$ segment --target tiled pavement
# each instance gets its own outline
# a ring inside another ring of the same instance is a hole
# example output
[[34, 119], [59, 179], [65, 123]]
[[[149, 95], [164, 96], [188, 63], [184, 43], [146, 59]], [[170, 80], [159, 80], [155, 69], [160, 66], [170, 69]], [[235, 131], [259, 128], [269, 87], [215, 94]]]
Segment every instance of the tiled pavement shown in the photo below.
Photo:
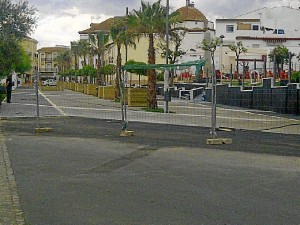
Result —
[[20, 208], [19, 197], [17, 190], [15, 179], [11, 166], [3, 135], [0, 132], [0, 225], [21, 225], [25, 224], [23, 214]]

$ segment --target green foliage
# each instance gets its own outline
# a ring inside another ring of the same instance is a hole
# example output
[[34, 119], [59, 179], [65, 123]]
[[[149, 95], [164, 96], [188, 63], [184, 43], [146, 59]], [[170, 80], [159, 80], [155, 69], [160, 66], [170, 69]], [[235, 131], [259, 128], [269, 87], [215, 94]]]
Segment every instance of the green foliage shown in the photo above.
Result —
[[204, 51], [208, 51], [212, 53], [216, 51], [217, 46], [220, 46], [221, 43], [221, 39], [217, 37], [218, 38], [207, 40], [209, 39], [204, 39], [202, 42], [201, 47]]
[[78, 50], [79, 56], [83, 58], [83, 62], [82, 65], [85, 66], [87, 65], [87, 57], [90, 52], [91, 48], [89, 43], [85, 40], [80, 40], [78, 43]]
[[[169, 46], [168, 53], [168, 60], [170, 63], [171, 64], [175, 64], [178, 58], [181, 56], [186, 54], [186, 51], [181, 50], [180, 47], [184, 38], [186, 34], [186, 31], [172, 31], [170, 35], [170, 42], [174, 48], [172, 49], [171, 50]], [[162, 58], [166, 58], [166, 54], [167, 46], [166, 40], [163, 39], [158, 45], [162, 52], [161, 53]]]
[[164, 81], [164, 72], [161, 72], [157, 74], [157, 81]]
[[4, 77], [10, 74], [14, 70], [18, 72], [24, 72], [30, 68], [30, 63], [20, 44], [20, 40], [32, 32], [36, 25], [36, 8], [28, 8], [28, 1], [24, 0], [14, 4], [9, 0], [0, 0], [0, 77]]
[[11, 37], [19, 39], [23, 38], [32, 32], [36, 25], [37, 21], [36, 9], [33, 7], [29, 8], [27, 0], [21, 1], [17, 3], [13, 3], [9, 0], [0, 0], [0, 36], [2, 40], [6, 39], [10, 39]]
[[[133, 73], [140, 75], [146, 75], [147, 70], [145, 69], [132, 69], [128, 70], [128, 72]], [[130, 60], [126, 62], [125, 65], [145, 65], [147, 64], [143, 62], [133, 61], [135, 60]]]
[[32, 61], [31, 59], [25, 51], [24, 49], [21, 49], [21, 54], [19, 60], [18, 60], [16, 65], [15, 67], [15, 71], [18, 73], [23, 74], [28, 71], [32, 68]]
[[5, 94], [0, 94], [0, 102], [1, 102], [5, 99], [7, 95]]
[[205, 51], [207, 51], [211, 53], [211, 59], [213, 63], [213, 68], [214, 66], [214, 54], [215, 52], [217, 47], [220, 46], [221, 42], [221, 39], [218, 37], [214, 39], [204, 39], [202, 42], [200, 47]]
[[[161, 5], [161, 0], [159, 0], [151, 4], [148, 1], [147, 3], [142, 0], [141, 3], [141, 8], [138, 10], [134, 10], [130, 14], [128, 18], [128, 28], [129, 32], [136, 34], [140, 37], [143, 36], [147, 36], [149, 40], [148, 57], [148, 64], [155, 64], [155, 53], [154, 40], [157, 35], [164, 35], [166, 30], [166, 8]], [[151, 69], [147, 71], [148, 79], [148, 87], [149, 91], [148, 100], [148, 107], [153, 109], [157, 108], [157, 102], [155, 89], [156, 79], [155, 70]]]
[[295, 83], [300, 83], [300, 71], [296, 72], [293, 72], [291, 79], [292, 82]]
[[272, 62], [274, 61], [274, 55], [276, 58], [276, 64], [278, 64], [278, 65], [282, 63], [287, 62], [287, 61], [289, 57], [289, 52], [288, 48], [282, 45], [281, 45], [277, 47], [272, 50], [269, 55], [271, 63]]
[[154, 109], [150, 108], [142, 108], [142, 110], [149, 112], [155, 112], [160, 113], [164, 113], [164, 109], [162, 108], [158, 108]]
[[232, 44], [231, 44], [228, 46], [231, 51], [235, 52], [237, 59], [241, 53], [243, 53], [247, 52], [247, 50], [243, 45], [241, 41], [238, 41], [236, 45]]
[[102, 73], [106, 75], [110, 75], [115, 74], [116, 70], [116, 66], [112, 64], [107, 64], [109, 65], [105, 65], [102, 69]]
[[231, 44], [228, 46], [231, 51], [235, 52], [236, 58], [236, 69], [238, 75], [239, 73], [239, 57], [241, 53], [243, 53], [247, 52], [247, 50], [243, 45], [241, 41], [238, 41], [236, 45], [232, 44]]
[[71, 50], [66, 50], [68, 51], [61, 52], [57, 55], [56, 59], [55, 59], [58, 65], [59, 70], [60, 72], [64, 72], [70, 69], [71, 67]]
[[12, 71], [20, 72], [22, 73], [30, 69], [31, 65], [29, 58], [19, 43], [16, 39], [13, 39], [5, 41], [0, 41], [0, 77], [5, 77], [9, 75]]
[[94, 72], [96, 70], [93, 66], [89, 65], [85, 66], [81, 69], [81, 75], [87, 75], [94, 74], [93, 70]]

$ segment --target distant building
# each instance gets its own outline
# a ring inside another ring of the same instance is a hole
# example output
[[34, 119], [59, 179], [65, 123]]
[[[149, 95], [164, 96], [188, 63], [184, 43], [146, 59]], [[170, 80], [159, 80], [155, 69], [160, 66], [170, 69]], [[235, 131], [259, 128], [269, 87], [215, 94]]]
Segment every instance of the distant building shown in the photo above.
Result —
[[[139, 61], [147, 63], [148, 59], [148, 38], [142, 37], [135, 42], [137, 48], [132, 48], [134, 47], [128, 45], [127, 52], [124, 45], [122, 45], [121, 50], [122, 58], [122, 62], [125, 63], [126, 59], [131, 60]], [[85, 40], [89, 41], [89, 34], [96, 34], [99, 32], [109, 33], [114, 21], [121, 17], [115, 16], [117, 17], [110, 18], [100, 23], [94, 23], [90, 24], [90, 28], [79, 32], [80, 36], [80, 40]], [[117, 56], [117, 46], [112, 45], [105, 51], [104, 60], [104, 65], [111, 64], [116, 64]], [[157, 51], [156, 56], [156, 63], [164, 63], [165, 61]], [[95, 55], [93, 62], [94, 67], [96, 67], [98, 58]], [[156, 48], [158, 43], [158, 38], [156, 38], [155, 42]], [[109, 43], [112, 43], [112, 39], [110, 39]], [[80, 68], [83, 65], [79, 65]]]
[[32, 62], [32, 69], [25, 74], [21, 77], [23, 83], [28, 83], [32, 82], [32, 75], [34, 74], [34, 70], [37, 69], [37, 47], [38, 41], [29, 37], [27, 37], [22, 39], [21, 44], [23, 48], [28, 55]]
[[[289, 51], [298, 55], [300, 51], [299, 44], [300, 46], [300, 29], [298, 21], [300, 20], [300, 10], [294, 8], [283, 6], [277, 6], [279, 7], [267, 8], [262, 8], [228, 19], [216, 19], [216, 36], [224, 35], [223, 53], [221, 58], [223, 58], [223, 67], [228, 71], [231, 63], [234, 63], [235, 57], [234, 53], [229, 50], [226, 46], [231, 43], [236, 43], [240, 40], [248, 50], [248, 53], [243, 54], [241, 58], [247, 59], [251, 62], [250, 68], [253, 67], [253, 59], [261, 60], [264, 56], [269, 54], [271, 50], [280, 45], [283, 45], [289, 49]], [[268, 58], [267, 70], [271, 69], [272, 66]], [[295, 57], [294, 59], [294, 66], [298, 63]], [[215, 64], [220, 67], [219, 63]]]
[[201, 44], [205, 37], [213, 38], [215, 34], [214, 23], [208, 20], [203, 13], [196, 8], [194, 4], [187, 0], [186, 2], [186, 6], [180, 8], [175, 12], [179, 13], [180, 18], [181, 22], [176, 27], [182, 27], [186, 32], [184, 39], [180, 48], [187, 53], [180, 58], [178, 59], [178, 63], [197, 60], [204, 57], [204, 51], [200, 47]]
[[[187, 31], [187, 32], [180, 48], [187, 53], [185, 55], [177, 59], [177, 63], [197, 60], [204, 57], [204, 51], [199, 48], [205, 36], [210, 37], [214, 37], [215, 31], [213, 22], [208, 21], [202, 12], [195, 8], [194, 4], [187, 0], [185, 6], [175, 11], [179, 13], [181, 21], [177, 26], [180, 31], [180, 26]], [[148, 63], [148, 47], [149, 45], [147, 37], [141, 37], [136, 43], [136, 48], [128, 46], [127, 52], [123, 45], [121, 50], [122, 58], [122, 62], [125, 63], [126, 59], [129, 60], [142, 61], [140, 62]], [[80, 40], [89, 40], [89, 34], [95, 34], [100, 31], [107, 33], [109, 33], [111, 27], [116, 19], [121, 17], [114, 17], [106, 20], [101, 23], [91, 23], [89, 28], [85, 30], [77, 32], [80, 34]], [[116, 46], [112, 45], [105, 53], [104, 58], [104, 64], [110, 64], [108, 63], [116, 64], [117, 50]], [[166, 63], [166, 59], [162, 58], [158, 45], [161, 38], [155, 38], [156, 58], [156, 64], [162, 64]], [[93, 64], [96, 68], [97, 62], [97, 56], [93, 60]], [[170, 43], [170, 48], [172, 48], [172, 43]]]
[[60, 54], [58, 53], [64, 52], [69, 50], [69, 47], [65, 46], [59, 46], [55, 47], [44, 47], [38, 50], [37, 49], [38, 55], [38, 71], [42, 77], [52, 77], [57, 75], [59, 71], [58, 70], [58, 62], [56, 61], [56, 57]]

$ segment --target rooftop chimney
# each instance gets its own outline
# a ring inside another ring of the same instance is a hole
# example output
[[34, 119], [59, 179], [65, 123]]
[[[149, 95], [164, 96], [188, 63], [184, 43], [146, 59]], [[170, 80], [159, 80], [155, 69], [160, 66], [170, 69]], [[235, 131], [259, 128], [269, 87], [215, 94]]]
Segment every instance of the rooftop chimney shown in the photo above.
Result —
[[194, 7], [194, 2], [190, 2], [190, 0], [186, 0], [186, 6], [190, 7]]

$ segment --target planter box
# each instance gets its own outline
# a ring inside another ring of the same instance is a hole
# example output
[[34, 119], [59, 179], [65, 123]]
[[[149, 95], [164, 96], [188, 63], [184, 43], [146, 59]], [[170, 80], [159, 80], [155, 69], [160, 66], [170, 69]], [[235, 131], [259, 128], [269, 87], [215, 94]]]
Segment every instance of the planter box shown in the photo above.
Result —
[[75, 87], [76, 83], [71, 82], [70, 85], [69, 89], [73, 91], [75, 91]]
[[131, 107], [146, 107], [148, 105], [147, 102], [147, 89], [145, 88], [129, 88], [128, 91], [128, 106]]
[[96, 96], [98, 95], [96, 87], [98, 86], [95, 84], [87, 84], [87, 93], [85, 94]]
[[84, 91], [84, 84], [80, 83], [76, 83], [75, 86], [75, 90], [76, 92], [80, 92], [83, 93]]
[[70, 82], [63, 82], [63, 84], [62, 84], [64, 89], [70, 89]]
[[103, 92], [103, 99], [107, 99], [114, 100], [115, 98], [115, 87], [113, 86], [106, 86], [102, 88]]

